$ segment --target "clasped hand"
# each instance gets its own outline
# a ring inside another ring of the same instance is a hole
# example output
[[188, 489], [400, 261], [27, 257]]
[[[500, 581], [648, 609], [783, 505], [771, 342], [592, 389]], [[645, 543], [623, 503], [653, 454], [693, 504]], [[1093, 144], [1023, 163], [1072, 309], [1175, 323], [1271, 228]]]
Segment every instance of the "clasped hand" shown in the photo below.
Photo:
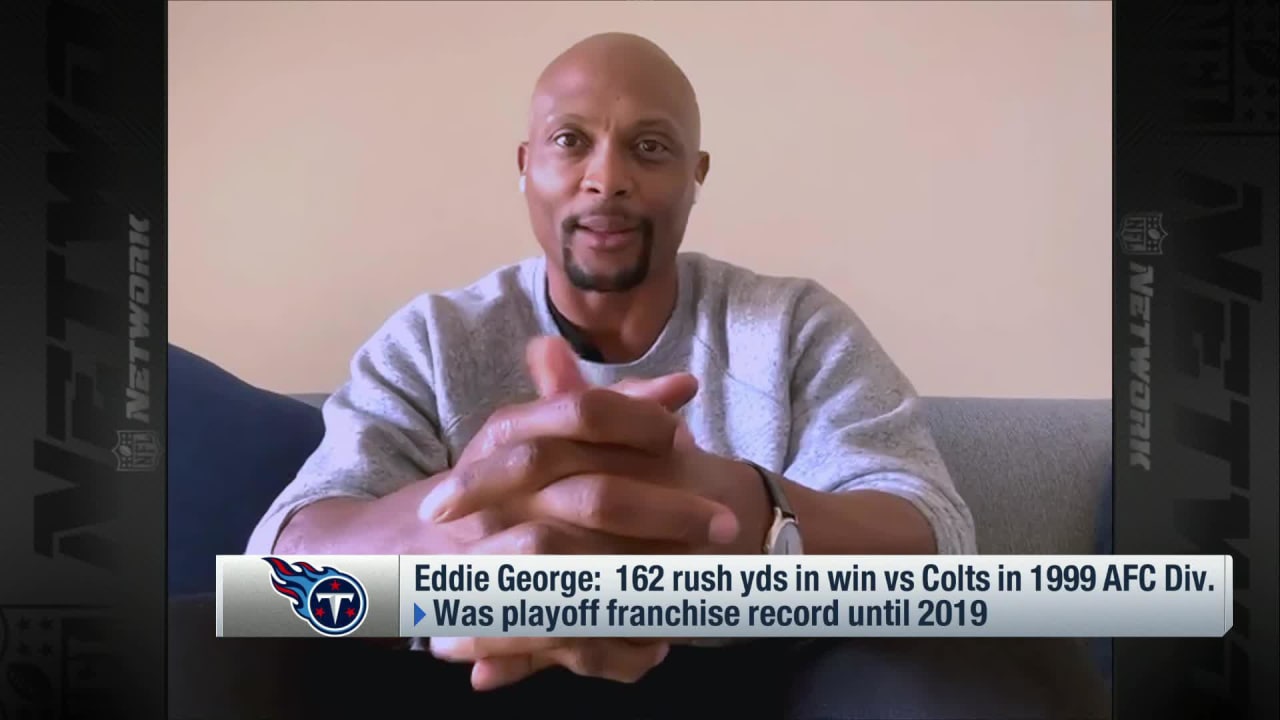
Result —
[[[684, 374], [624, 383], [608, 388], [592, 388], [582, 379], [569, 348], [559, 338], [540, 338], [529, 345], [528, 367], [541, 398], [497, 411], [474, 437], [454, 467], [421, 502], [419, 516], [445, 533], [456, 554], [667, 554], [752, 552], [760, 543], [744, 538], [743, 528], [757, 526], [756, 517], [767, 512], [757, 494], [743, 491], [744, 465], [701, 451], [675, 413], [697, 393], [697, 380]], [[633, 683], [664, 659], [670, 643], [650, 638], [432, 638], [431, 652], [447, 660], [473, 663], [472, 684], [478, 689], [490, 689], [515, 682], [557, 664], [579, 674]]]

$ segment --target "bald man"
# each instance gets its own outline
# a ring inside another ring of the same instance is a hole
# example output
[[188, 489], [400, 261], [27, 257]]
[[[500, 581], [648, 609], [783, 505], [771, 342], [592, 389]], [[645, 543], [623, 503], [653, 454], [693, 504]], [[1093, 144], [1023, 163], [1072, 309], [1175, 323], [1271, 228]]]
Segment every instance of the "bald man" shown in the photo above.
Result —
[[[539, 77], [530, 104], [528, 135], [516, 152], [519, 185], [541, 253], [454, 291], [424, 294], [395, 313], [353, 357], [350, 379], [326, 401], [324, 441], [261, 520], [246, 548], [249, 554], [718, 553], [753, 554], [976, 553], [973, 521], [937, 453], [912, 387], [851, 308], [814, 281], [764, 275], [681, 248], [688, 220], [710, 169], [694, 87], [666, 53], [642, 37], [607, 33], [586, 39], [556, 58]], [[883, 668], [901, 667], [901, 690], [888, 698], [909, 708], [908, 697], [935, 698], [967, 672], [964, 715], [1001, 716], [972, 685], [990, 684], [1010, 665], [1034, 666], [1014, 651], [985, 657], [981, 676], [907, 644], [744, 643], [714, 650], [642, 639], [434, 639], [424, 650], [437, 679], [421, 681], [442, 697], [455, 689], [453, 672], [464, 667], [475, 698], [515, 698], [515, 706], [597, 698], [587, 717], [622, 717], [625, 711], [673, 716], [682, 691], [718, 712], [738, 702], [755, 711], [885, 717]], [[1014, 702], [1018, 718], [1039, 709]]]

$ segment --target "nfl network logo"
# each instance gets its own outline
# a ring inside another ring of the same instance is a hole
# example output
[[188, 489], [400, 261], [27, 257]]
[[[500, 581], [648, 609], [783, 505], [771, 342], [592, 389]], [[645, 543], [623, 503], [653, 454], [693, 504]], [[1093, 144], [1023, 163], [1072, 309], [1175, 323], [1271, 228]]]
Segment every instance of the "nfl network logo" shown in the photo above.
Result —
[[149, 430], [117, 430], [117, 440], [112, 452], [115, 457], [118, 471], [127, 472], [139, 472], [154, 471], [159, 467], [160, 445], [157, 433]]
[[275, 592], [288, 599], [295, 614], [322, 636], [339, 637], [353, 633], [363, 622], [367, 613], [368, 599], [364, 588], [355, 577], [331, 567], [318, 569], [305, 562], [289, 563], [274, 557], [264, 559], [272, 568], [271, 579]]
[[1163, 241], [1168, 235], [1163, 226], [1163, 214], [1159, 212], [1127, 213], [1123, 219], [1117, 236], [1125, 253], [1129, 255], [1161, 255], [1163, 251]]

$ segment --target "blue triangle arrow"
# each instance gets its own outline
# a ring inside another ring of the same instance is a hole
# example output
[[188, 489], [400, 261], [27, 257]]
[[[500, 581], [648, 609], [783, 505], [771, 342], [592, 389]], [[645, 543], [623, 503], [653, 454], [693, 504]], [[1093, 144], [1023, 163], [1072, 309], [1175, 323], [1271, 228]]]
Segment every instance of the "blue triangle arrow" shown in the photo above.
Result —
[[414, 618], [413, 623], [415, 626], [425, 617], [426, 613], [415, 603], [413, 607], [414, 613]]

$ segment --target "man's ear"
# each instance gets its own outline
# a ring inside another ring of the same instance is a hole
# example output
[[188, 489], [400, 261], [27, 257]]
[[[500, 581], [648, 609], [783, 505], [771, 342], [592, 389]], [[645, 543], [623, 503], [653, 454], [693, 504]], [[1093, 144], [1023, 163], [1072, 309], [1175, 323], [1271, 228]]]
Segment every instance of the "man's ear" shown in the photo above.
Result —
[[709, 174], [711, 158], [708, 152], [703, 151], [699, 153], [699, 158], [695, 172], [695, 179], [700, 185], [704, 183], [708, 172]]
[[525, 175], [527, 170], [528, 150], [528, 142], [524, 141], [518, 145], [517, 154], [517, 161], [518, 171], [520, 175]]

